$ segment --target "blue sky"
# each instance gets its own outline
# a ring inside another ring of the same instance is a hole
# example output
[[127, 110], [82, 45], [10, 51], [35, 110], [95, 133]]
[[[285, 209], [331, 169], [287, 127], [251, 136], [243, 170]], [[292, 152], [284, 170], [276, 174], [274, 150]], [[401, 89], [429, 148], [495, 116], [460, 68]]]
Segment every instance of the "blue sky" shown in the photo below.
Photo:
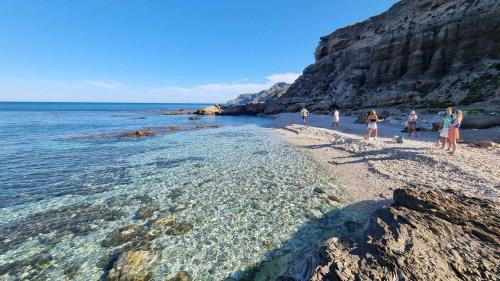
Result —
[[393, 0], [266, 0], [241, 1], [237, 0], [188, 1], [184, 0], [142, 1], [82, 0], [78, 1], [54, 0], [2, 0], [0, 13], [0, 101], [79, 101], [138, 102], [223, 102], [241, 93], [254, 92], [267, 88], [274, 82], [292, 82], [306, 66], [314, 62], [313, 53], [321, 36], [326, 35], [343, 26], [355, 23], [384, 11], [397, 1]]

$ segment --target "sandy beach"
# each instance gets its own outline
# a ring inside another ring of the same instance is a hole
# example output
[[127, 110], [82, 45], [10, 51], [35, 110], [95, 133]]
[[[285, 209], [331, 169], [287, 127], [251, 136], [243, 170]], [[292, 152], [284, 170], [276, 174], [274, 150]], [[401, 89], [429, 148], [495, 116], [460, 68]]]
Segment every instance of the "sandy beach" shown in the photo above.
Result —
[[[363, 137], [365, 130], [365, 124], [354, 124], [355, 117], [342, 117], [339, 130], [330, 129], [331, 116], [325, 115], [310, 115], [307, 125], [303, 125], [298, 114], [278, 114], [274, 122], [276, 132], [286, 141], [295, 145], [315, 159], [338, 178], [339, 184], [349, 196], [352, 203], [367, 200], [381, 201], [392, 198], [392, 189], [411, 186], [427, 187], [434, 189], [453, 189], [468, 195], [500, 201], [500, 151], [496, 149], [480, 148], [473, 144], [491, 139], [500, 134], [498, 128], [483, 130], [462, 130], [463, 140], [459, 144], [455, 156], [450, 156], [447, 152], [436, 147], [438, 132], [430, 131], [419, 132], [418, 137], [407, 137], [406, 133], [401, 132], [402, 127], [385, 122], [379, 123], [379, 139], [374, 143], [368, 143]], [[404, 143], [394, 143], [391, 138], [396, 135], [405, 137]], [[379, 204], [373, 204], [373, 210], [369, 203], [364, 211], [373, 211]]]

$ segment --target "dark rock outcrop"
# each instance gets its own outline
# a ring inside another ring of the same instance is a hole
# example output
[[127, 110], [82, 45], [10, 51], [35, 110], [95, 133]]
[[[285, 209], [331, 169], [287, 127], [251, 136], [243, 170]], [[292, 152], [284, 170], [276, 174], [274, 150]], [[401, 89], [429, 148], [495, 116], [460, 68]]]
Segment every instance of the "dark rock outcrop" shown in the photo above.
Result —
[[221, 106], [217, 104], [215, 104], [198, 110], [194, 112], [195, 114], [204, 115], [216, 115], [220, 114], [223, 110]]
[[291, 85], [283, 82], [275, 83], [271, 88], [262, 91], [258, 93], [250, 94], [241, 94], [236, 98], [227, 102], [230, 105], [238, 105], [255, 104], [268, 103], [273, 101], [282, 96], [286, 93], [290, 86]]
[[429, 189], [414, 188], [410, 189], [397, 189], [394, 193], [394, 204], [378, 210], [365, 227], [351, 229], [345, 228], [344, 233], [339, 239], [333, 238], [327, 241], [324, 251], [327, 261], [326, 265], [318, 267], [311, 280], [496, 280], [500, 275], [498, 250], [500, 246], [500, 211], [495, 202], [483, 199], [468, 197], [451, 190], [439, 191]]
[[[329, 35], [322, 37], [315, 53], [316, 62], [305, 69], [302, 76], [297, 79], [283, 96], [261, 108], [259, 113], [272, 114], [282, 112], [294, 112], [306, 105], [310, 111], [324, 112], [334, 104], [341, 108], [359, 107], [360, 108], [403, 105], [413, 107], [420, 106], [440, 108], [448, 105], [493, 104], [500, 104], [500, 2], [496, 0], [402, 0], [385, 12], [362, 22], [338, 30]], [[241, 106], [224, 114], [248, 114], [254, 110]]]

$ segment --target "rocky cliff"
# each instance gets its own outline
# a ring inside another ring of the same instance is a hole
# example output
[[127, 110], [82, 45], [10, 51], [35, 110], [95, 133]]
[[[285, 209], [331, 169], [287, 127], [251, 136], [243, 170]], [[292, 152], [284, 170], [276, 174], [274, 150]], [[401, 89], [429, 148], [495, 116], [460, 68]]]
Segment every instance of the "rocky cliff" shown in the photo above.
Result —
[[500, 104], [500, 0], [402, 0], [384, 13], [357, 24], [340, 29], [322, 38], [315, 52], [315, 63], [305, 69], [302, 76], [295, 81], [285, 95], [259, 109], [268, 114], [286, 111], [296, 111], [304, 104], [314, 111], [322, 111], [327, 109], [334, 103], [343, 108], [359, 108], [400, 105], [430, 107], [441, 107], [447, 105]]
[[228, 104], [233, 105], [260, 104], [265, 103], [269, 103], [274, 101], [278, 98], [282, 96], [286, 93], [290, 86], [291, 85], [283, 82], [281, 82], [273, 85], [270, 89], [261, 91], [262, 92], [251, 94], [241, 94], [236, 98], [232, 100], [228, 101]]
[[[355, 222], [345, 223], [341, 235], [327, 241], [322, 251], [323, 265], [317, 267], [311, 279], [315, 281], [325, 280], [498, 280], [500, 273], [498, 265], [500, 261], [498, 250], [500, 246], [500, 212], [496, 202], [478, 198], [468, 197], [455, 191], [441, 191], [423, 188], [395, 189], [393, 205], [380, 208], [365, 226]], [[284, 275], [281, 280], [294, 280]]]

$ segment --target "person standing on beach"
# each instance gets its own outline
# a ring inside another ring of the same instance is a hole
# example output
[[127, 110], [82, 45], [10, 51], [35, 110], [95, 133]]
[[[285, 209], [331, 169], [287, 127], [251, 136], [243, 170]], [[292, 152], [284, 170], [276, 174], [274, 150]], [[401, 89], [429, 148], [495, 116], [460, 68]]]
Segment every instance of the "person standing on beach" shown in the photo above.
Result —
[[368, 125], [367, 126], [367, 134], [365, 137], [366, 140], [370, 141], [372, 132], [374, 133], [374, 139], [377, 140], [378, 136], [378, 130], [377, 123], [379, 119], [375, 111], [376, 110], [371, 110], [368, 115], [367, 120]]
[[337, 130], [339, 127], [339, 111], [335, 108], [333, 108], [333, 118], [331, 127], [333, 130], [334, 126]]
[[410, 137], [412, 132], [414, 132], [415, 137], [417, 137], [417, 116], [415, 111], [411, 111], [409, 115], [407, 120], [408, 124], [408, 136]]
[[306, 124], [307, 120], [307, 119], [309, 112], [304, 106], [301, 111], [300, 111], [302, 119], [303, 119], [303, 123]]
[[448, 139], [448, 133], [449, 129], [455, 118], [453, 114], [453, 110], [451, 107], [447, 107], [445, 111], [443, 118], [442, 126], [440, 130], [441, 144], [441, 149], [445, 149], [444, 148]]
[[456, 142], [459, 138], [459, 128], [460, 128], [463, 117], [463, 112], [459, 110], [458, 109], [455, 113], [456, 118], [454, 119], [450, 125], [448, 132], [448, 139], [449, 143], [448, 150], [450, 154], [450, 155], [454, 155], [456, 148]]

